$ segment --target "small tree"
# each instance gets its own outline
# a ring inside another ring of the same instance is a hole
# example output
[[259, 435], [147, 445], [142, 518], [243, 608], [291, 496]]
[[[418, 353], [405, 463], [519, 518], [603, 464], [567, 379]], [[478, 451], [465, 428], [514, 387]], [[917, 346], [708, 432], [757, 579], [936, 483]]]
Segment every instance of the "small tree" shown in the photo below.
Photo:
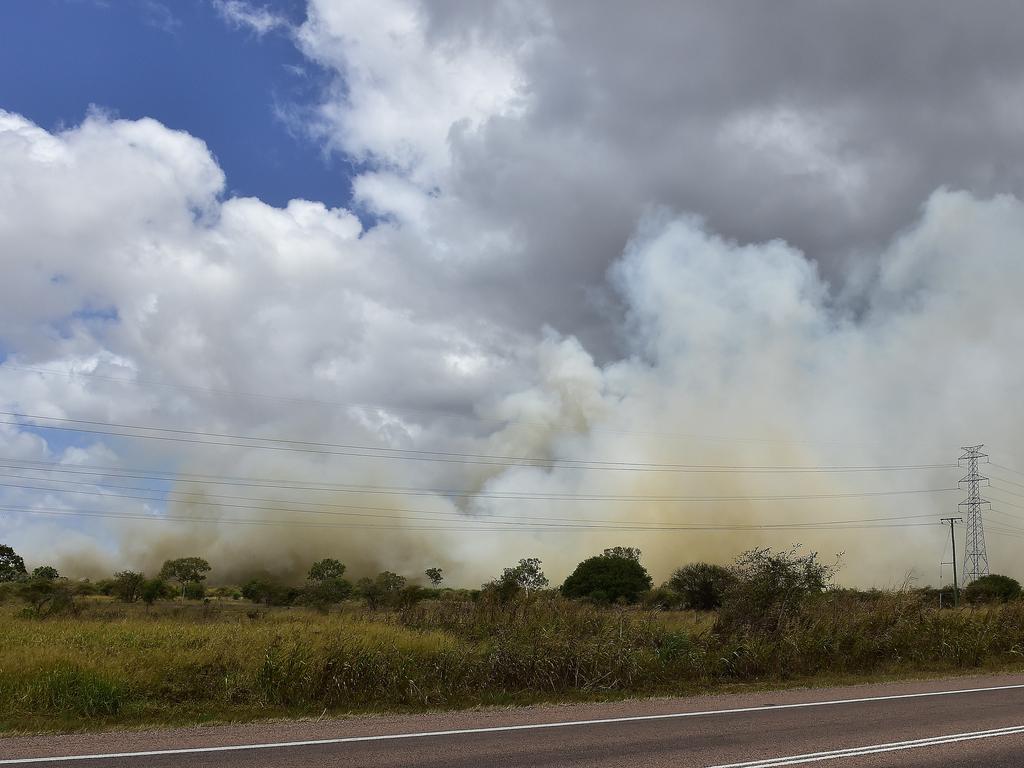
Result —
[[302, 589], [300, 597], [301, 602], [315, 607], [321, 610], [326, 610], [330, 605], [339, 603], [348, 597], [352, 592], [352, 584], [347, 580], [340, 578], [331, 578], [312, 582]]
[[567, 597], [587, 597], [598, 602], [611, 602], [622, 600], [632, 603], [637, 601], [642, 593], [650, 589], [653, 580], [639, 561], [640, 551], [634, 548], [615, 547], [605, 550], [603, 554], [583, 560], [559, 589]]
[[152, 606], [155, 601], [166, 596], [168, 589], [168, 585], [161, 579], [158, 578], [154, 579], [147, 579], [142, 582], [139, 589], [139, 595], [148, 608]]
[[141, 590], [146, 579], [143, 573], [126, 570], [121, 572], [115, 573], [111, 590], [111, 594], [119, 600], [129, 603], [135, 603], [141, 596]]
[[736, 627], [758, 628], [763, 631], [776, 631], [787, 614], [797, 611], [808, 597], [822, 592], [830, 585], [837, 570], [839, 557], [833, 565], [821, 564], [815, 551], [801, 556], [799, 547], [777, 552], [766, 547], [751, 550], [742, 554], [732, 568], [733, 580], [726, 591], [716, 627], [726, 631]]
[[991, 574], [979, 578], [969, 584], [964, 590], [963, 594], [966, 601], [970, 603], [992, 603], [999, 602], [1003, 603], [1020, 598], [1022, 591], [1020, 583], [1011, 577], [998, 574]]
[[364, 599], [371, 610], [375, 610], [383, 603], [394, 604], [400, 602], [400, 596], [406, 585], [406, 579], [398, 574], [388, 571], [383, 571], [372, 579], [367, 577], [359, 580], [356, 585], [356, 593]]
[[312, 582], [321, 582], [333, 579], [341, 579], [346, 571], [346, 566], [336, 559], [329, 558], [325, 558], [314, 563], [311, 567], [308, 574], [307, 579]]
[[192, 600], [201, 600], [205, 598], [206, 594], [205, 585], [200, 581], [190, 581], [190, 582], [185, 583], [183, 593], [186, 598]]
[[42, 578], [31, 578], [20, 581], [16, 586], [18, 596], [29, 605], [29, 612], [38, 619], [64, 612], [72, 609], [74, 605], [73, 592], [69, 585], [63, 580], [54, 580]]
[[205, 559], [198, 557], [186, 557], [165, 561], [158, 576], [162, 579], [176, 581], [180, 586], [183, 600], [185, 597], [185, 586], [191, 582], [203, 582], [206, 578], [206, 574], [212, 569]]
[[17, 554], [13, 548], [7, 545], [0, 545], [0, 582], [6, 582], [19, 581], [27, 576], [24, 560]]
[[32, 577], [49, 581], [53, 581], [60, 578], [59, 572], [53, 566], [39, 566], [33, 570]]
[[733, 574], [725, 567], [707, 563], [692, 563], [679, 568], [673, 573], [668, 582], [668, 587], [678, 595], [680, 600], [685, 607], [696, 610], [714, 610], [721, 606], [726, 592], [733, 580]]
[[442, 569], [436, 567], [429, 568], [424, 572], [433, 587], [436, 588], [440, 585], [444, 578]]
[[516, 566], [505, 568], [503, 573], [496, 579], [481, 586], [484, 591], [497, 595], [499, 600], [504, 603], [516, 596], [521, 591], [527, 591], [541, 589], [548, 586], [549, 582], [541, 569], [541, 560], [537, 558], [522, 558]]
[[291, 594], [288, 587], [266, 579], [253, 579], [242, 586], [241, 592], [243, 597], [253, 602], [269, 605], [284, 605], [290, 602]]

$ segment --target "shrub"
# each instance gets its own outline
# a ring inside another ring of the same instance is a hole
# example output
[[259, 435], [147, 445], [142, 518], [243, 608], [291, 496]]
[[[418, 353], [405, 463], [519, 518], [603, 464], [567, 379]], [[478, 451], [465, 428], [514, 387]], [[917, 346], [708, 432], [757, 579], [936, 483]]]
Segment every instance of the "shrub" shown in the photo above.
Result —
[[205, 585], [200, 581], [191, 581], [185, 583], [183, 589], [183, 595], [185, 599], [196, 600], [200, 600], [204, 599], [206, 594]]
[[677, 594], [682, 605], [693, 610], [713, 610], [720, 607], [726, 592], [734, 580], [733, 575], [727, 568], [713, 564], [700, 562], [686, 565], [676, 570], [669, 579], [667, 586]]
[[636, 602], [643, 593], [650, 589], [653, 580], [639, 561], [639, 551], [616, 548], [582, 561], [559, 589], [565, 597], [587, 597], [597, 602], [615, 602], [621, 600], [632, 603]]
[[330, 605], [339, 603], [348, 597], [353, 592], [353, 586], [348, 580], [338, 577], [315, 581], [302, 588], [298, 602], [325, 610]]
[[541, 569], [541, 560], [537, 558], [522, 558], [516, 566], [505, 568], [501, 576], [481, 586], [483, 592], [503, 603], [512, 599], [525, 590], [526, 592], [539, 590], [548, 586], [549, 581]]
[[158, 599], [169, 599], [175, 596], [173, 588], [161, 579], [158, 578], [154, 579], [147, 579], [142, 583], [139, 591], [139, 595], [148, 608]]
[[66, 581], [41, 578], [31, 578], [20, 582], [17, 586], [17, 593], [20, 599], [27, 603], [29, 614], [37, 618], [42, 618], [70, 611], [74, 606], [73, 591]]
[[972, 582], [964, 589], [963, 596], [966, 601], [972, 603], [991, 603], [998, 602], [1005, 603], [1020, 597], [1022, 591], [1020, 583], [1016, 580], [1005, 575], [991, 574], [979, 578]]
[[126, 570], [114, 574], [113, 582], [110, 587], [110, 594], [120, 600], [130, 603], [136, 602], [141, 596], [140, 591], [145, 580], [145, 574]]
[[742, 627], [755, 628], [765, 632], [774, 632], [788, 613], [798, 610], [808, 596], [822, 593], [830, 584], [839, 564], [827, 565], [819, 562], [817, 552], [800, 555], [798, 546], [788, 550], [773, 551], [769, 548], [757, 548], [740, 555], [732, 569], [733, 580], [726, 591], [716, 625], [720, 632]]
[[253, 602], [269, 605], [289, 605], [294, 602], [300, 591], [266, 579], [252, 579], [243, 586], [241, 592], [243, 597]]

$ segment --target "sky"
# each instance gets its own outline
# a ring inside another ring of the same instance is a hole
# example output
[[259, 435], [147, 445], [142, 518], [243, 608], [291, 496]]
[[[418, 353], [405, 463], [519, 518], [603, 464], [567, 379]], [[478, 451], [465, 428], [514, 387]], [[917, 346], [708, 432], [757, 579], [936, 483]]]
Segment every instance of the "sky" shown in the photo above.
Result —
[[576, 562], [608, 545], [639, 546], [657, 581], [693, 559], [726, 563], [748, 547], [800, 545], [843, 556], [845, 582], [873, 586], [948, 581], [948, 536], [938, 519], [958, 511], [961, 446], [985, 443], [992, 509], [985, 512], [992, 571], [1024, 577], [1014, 553], [1024, 532], [1024, 419], [1020, 416], [1023, 253], [1024, 8], [1013, 2], [661, 2], [318, 0], [261, 3], [253, 0], [13, 0], [0, 14], [0, 261], [0, 540], [71, 575], [96, 576], [124, 566], [154, 570], [166, 556], [206, 555], [218, 580], [236, 581], [261, 570], [295, 579], [316, 557], [338, 556], [360, 575], [385, 568], [413, 576], [441, 564], [457, 584], [474, 586], [521, 557], [540, 556], [556, 584]]

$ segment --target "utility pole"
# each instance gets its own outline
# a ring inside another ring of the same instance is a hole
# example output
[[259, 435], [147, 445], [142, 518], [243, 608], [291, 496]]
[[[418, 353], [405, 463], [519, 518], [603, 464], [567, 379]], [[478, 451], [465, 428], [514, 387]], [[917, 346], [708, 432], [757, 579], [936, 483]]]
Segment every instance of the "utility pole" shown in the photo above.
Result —
[[948, 522], [950, 527], [952, 547], [952, 559], [954, 587], [954, 607], [959, 607], [959, 589], [957, 573], [956, 558], [955, 536], [954, 523], [963, 521], [962, 517], [950, 517], [948, 518], [942, 518], [942, 522]]
[[962, 447], [964, 452], [959, 459], [958, 466], [967, 466], [967, 475], [959, 481], [960, 488], [966, 486], [968, 497], [957, 506], [966, 512], [966, 529], [964, 575], [964, 585], [990, 573], [982, 517], [982, 507], [990, 503], [979, 495], [982, 483], [988, 483], [988, 478], [981, 475], [979, 471], [979, 463], [983, 458], [987, 464], [988, 456], [980, 452], [984, 445]]

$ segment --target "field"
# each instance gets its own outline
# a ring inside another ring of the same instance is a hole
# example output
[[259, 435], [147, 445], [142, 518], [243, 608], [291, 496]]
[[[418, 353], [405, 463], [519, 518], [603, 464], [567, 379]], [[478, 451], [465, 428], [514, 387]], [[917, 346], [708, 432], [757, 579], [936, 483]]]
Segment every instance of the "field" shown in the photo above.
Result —
[[428, 600], [404, 609], [372, 610], [353, 600], [324, 613], [304, 608], [261, 608], [243, 601], [156, 604], [153, 608], [96, 597], [80, 601], [76, 613], [44, 619], [27, 617], [16, 603], [0, 605], [0, 730], [6, 733], [387, 711], [434, 709], [665, 694], [953, 673], [963, 670], [1024, 670], [1024, 603], [940, 611], [913, 594], [885, 593], [871, 598], [830, 591], [767, 623], [717, 622], [715, 614], [594, 605], [543, 592], [504, 602], [489, 600]]

